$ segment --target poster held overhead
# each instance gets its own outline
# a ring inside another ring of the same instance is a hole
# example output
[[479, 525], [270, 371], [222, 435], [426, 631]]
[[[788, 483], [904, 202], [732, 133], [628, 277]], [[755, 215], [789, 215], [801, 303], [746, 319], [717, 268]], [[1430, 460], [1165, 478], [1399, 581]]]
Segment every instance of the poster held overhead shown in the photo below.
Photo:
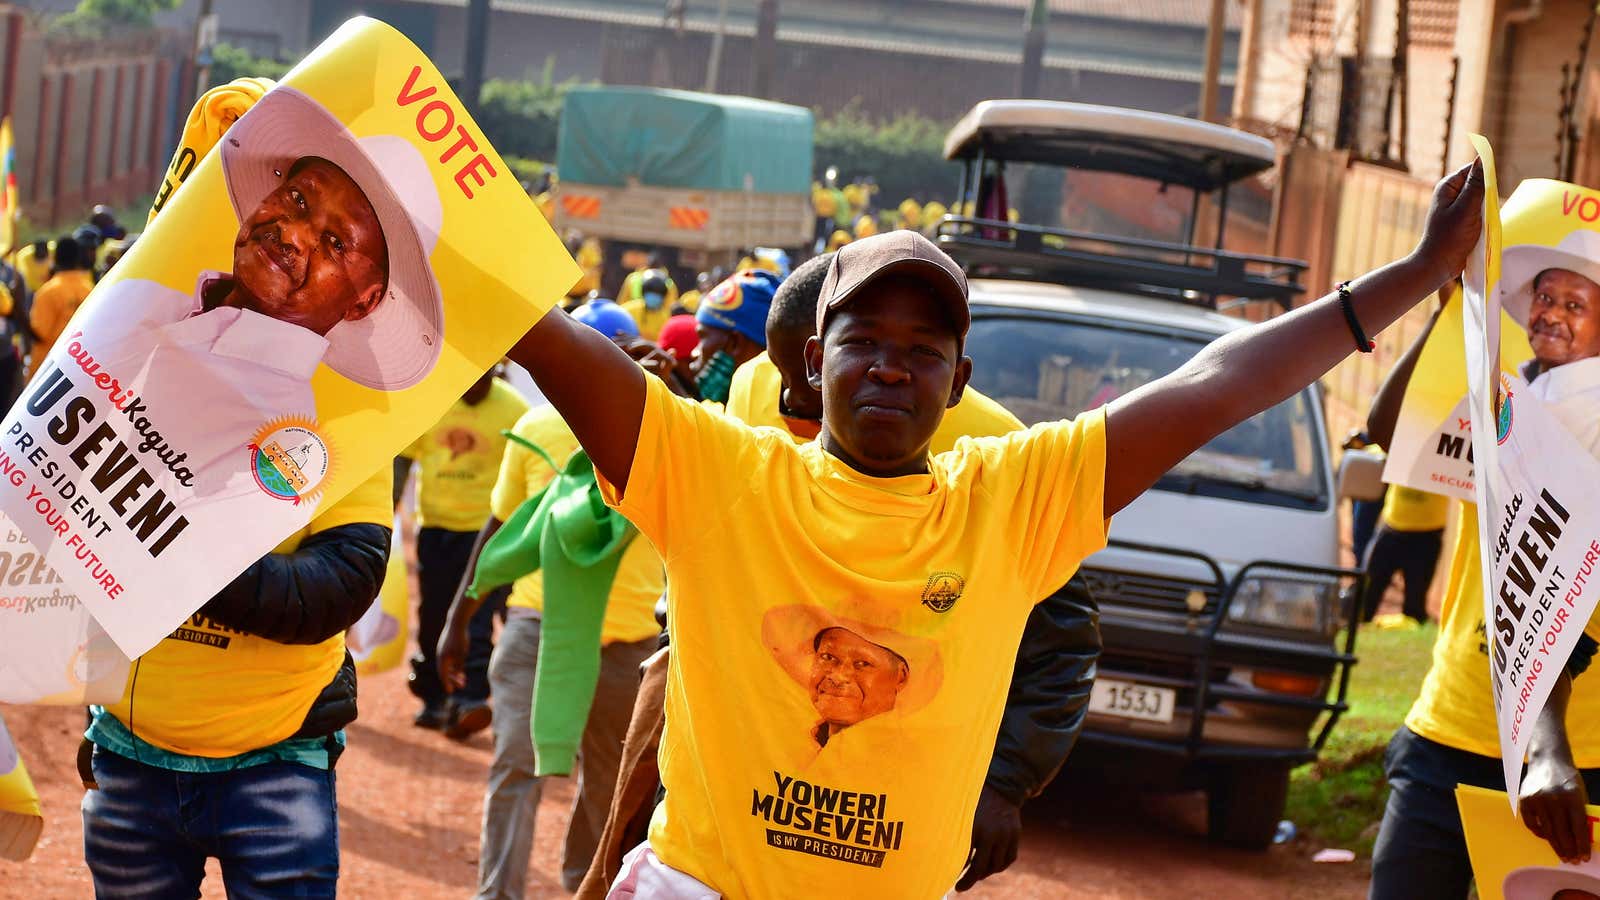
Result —
[[[438, 416], [563, 294], [579, 275], [576, 265], [431, 62], [397, 31], [370, 18], [346, 23], [243, 114], [175, 189], [137, 245], [95, 290], [0, 428], [0, 527], [25, 534], [126, 656], [137, 656], [165, 637], [231, 579], [384, 466]], [[16, 649], [17, 637], [0, 632], [0, 660]]]
[[[1572, 421], [1557, 386], [1600, 366], [1600, 357], [1554, 362], [1542, 354], [1519, 375], [1501, 371], [1502, 308], [1519, 311], [1525, 322], [1536, 280], [1572, 261], [1573, 233], [1592, 227], [1572, 212], [1571, 193], [1585, 189], [1543, 180], [1525, 181], [1507, 202], [1503, 217], [1506, 267], [1502, 268], [1502, 215], [1498, 207], [1491, 150], [1485, 140], [1475, 135], [1472, 141], [1484, 163], [1487, 180], [1484, 234], [1464, 274], [1464, 352], [1467, 366], [1472, 443], [1478, 470], [1475, 478], [1488, 654], [1506, 784], [1512, 806], [1516, 806], [1525, 755], [1537, 718], [1600, 598], [1600, 469], [1600, 430], [1582, 417]], [[1587, 429], [1587, 443], [1575, 436], [1573, 425]]]

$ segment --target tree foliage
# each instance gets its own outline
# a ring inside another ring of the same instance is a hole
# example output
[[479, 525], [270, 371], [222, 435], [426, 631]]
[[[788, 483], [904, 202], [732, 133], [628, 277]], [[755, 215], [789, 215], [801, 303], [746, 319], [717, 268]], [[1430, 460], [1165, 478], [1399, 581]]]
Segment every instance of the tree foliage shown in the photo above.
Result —
[[179, 7], [184, 0], [80, 0], [73, 10], [58, 17], [52, 24], [54, 29], [78, 33], [95, 34], [114, 29], [151, 27], [157, 12], [173, 10]]
[[941, 156], [948, 126], [916, 114], [906, 114], [887, 122], [874, 122], [853, 102], [829, 117], [818, 117], [815, 130], [814, 168], [819, 181], [827, 168], [835, 165], [841, 185], [860, 178], [874, 180], [879, 188], [878, 205], [894, 206], [907, 196], [923, 201], [938, 199], [947, 202], [955, 195], [961, 169]]
[[549, 58], [538, 77], [520, 80], [490, 79], [484, 83], [476, 120], [490, 141], [502, 155], [549, 161], [555, 158], [559, 120], [566, 91], [582, 82], [574, 79], [557, 82], [554, 78], [554, 58]]
[[212, 47], [212, 63], [209, 73], [211, 86], [222, 85], [241, 77], [263, 77], [277, 80], [282, 78], [293, 65], [289, 62], [256, 55], [245, 49], [226, 43], [218, 43]]

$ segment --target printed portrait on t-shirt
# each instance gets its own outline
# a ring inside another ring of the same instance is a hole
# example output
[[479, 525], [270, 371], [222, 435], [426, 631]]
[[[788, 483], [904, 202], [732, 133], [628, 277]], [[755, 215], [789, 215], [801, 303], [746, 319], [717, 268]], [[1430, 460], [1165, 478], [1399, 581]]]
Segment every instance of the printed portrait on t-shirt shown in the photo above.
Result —
[[849, 618], [817, 605], [789, 605], [771, 609], [762, 620], [763, 643], [784, 672], [803, 689], [818, 718], [809, 726], [808, 739], [819, 750], [843, 730], [890, 712], [909, 713], [925, 705], [937, 692], [942, 680], [942, 663], [935, 642]]

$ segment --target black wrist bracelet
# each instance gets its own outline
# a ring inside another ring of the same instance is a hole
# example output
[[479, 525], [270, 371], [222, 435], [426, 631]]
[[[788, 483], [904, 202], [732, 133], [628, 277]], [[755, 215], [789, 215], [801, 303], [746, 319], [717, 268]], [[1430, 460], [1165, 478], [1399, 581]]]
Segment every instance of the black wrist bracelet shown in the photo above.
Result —
[[1372, 353], [1375, 348], [1375, 342], [1367, 337], [1359, 322], [1354, 311], [1349, 282], [1345, 281], [1336, 285], [1340, 306], [1348, 326], [1354, 338], [1358, 351], [1362, 353]]

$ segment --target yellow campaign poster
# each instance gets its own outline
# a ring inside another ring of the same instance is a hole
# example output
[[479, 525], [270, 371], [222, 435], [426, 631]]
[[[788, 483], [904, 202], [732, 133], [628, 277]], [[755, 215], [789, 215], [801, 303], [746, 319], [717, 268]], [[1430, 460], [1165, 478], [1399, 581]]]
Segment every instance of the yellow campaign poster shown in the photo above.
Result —
[[0, 858], [12, 860], [25, 860], [30, 856], [43, 829], [43, 819], [38, 795], [3, 720], [0, 720]]
[[[32, 543], [123, 652], [135, 657], [161, 640], [227, 582], [379, 469], [432, 422], [578, 279], [580, 271], [435, 66], [401, 34], [376, 20], [359, 18], [345, 24], [232, 123], [167, 200], [142, 238], [94, 292], [52, 348], [0, 431], [0, 528], [16, 528]], [[8, 632], [0, 634], [0, 659], [27, 652]]]
[[[1403, 401], [1383, 476], [1387, 482], [1475, 503], [1473, 452], [1471, 448], [1461, 290], [1453, 289], [1424, 346]], [[1504, 371], [1513, 372], [1533, 355], [1523, 328], [1508, 316], [1502, 316], [1500, 362]]]
[[[1492, 153], [1485, 140], [1472, 136], [1486, 173], [1485, 232], [1464, 273], [1465, 353], [1467, 364], [1474, 453], [1485, 633], [1507, 790], [1515, 799], [1532, 728], [1600, 597], [1600, 461], [1600, 421], [1592, 397], [1600, 381], [1600, 363], [1582, 339], [1582, 308], [1600, 288], [1600, 195], [1577, 186], [1546, 180], [1524, 180], [1500, 211], [1495, 202]], [[1527, 327], [1534, 359], [1525, 369], [1507, 373], [1498, 364], [1506, 314]]]
[[400, 666], [407, 658], [408, 623], [411, 601], [406, 557], [402, 543], [400, 524], [397, 520], [392, 534], [391, 549], [384, 580], [378, 598], [346, 633], [346, 645], [361, 675], [377, 674]]
[[[1600, 897], [1600, 852], [1587, 863], [1571, 865], [1562, 862], [1546, 841], [1534, 835], [1514, 814], [1505, 793], [1467, 785], [1457, 786], [1456, 793], [1479, 897], [1483, 900], [1583, 900]], [[1600, 820], [1600, 807], [1587, 806], [1592, 841], [1594, 825]]]

